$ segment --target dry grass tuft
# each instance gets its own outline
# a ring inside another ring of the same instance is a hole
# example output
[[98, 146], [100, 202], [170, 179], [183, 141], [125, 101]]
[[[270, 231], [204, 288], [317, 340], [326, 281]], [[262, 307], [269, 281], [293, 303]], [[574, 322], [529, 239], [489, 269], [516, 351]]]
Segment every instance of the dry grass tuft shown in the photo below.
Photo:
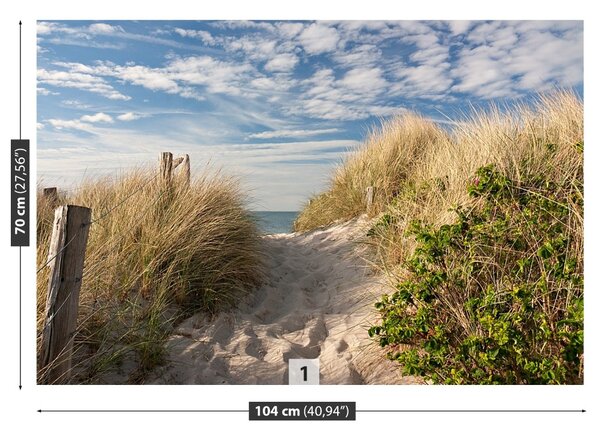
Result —
[[314, 198], [301, 212], [295, 223], [295, 231], [304, 231], [330, 224], [341, 219], [349, 219], [364, 213], [366, 206], [365, 192], [368, 186], [376, 186], [373, 206], [370, 213], [375, 214], [384, 210], [389, 203], [404, 187], [414, 175], [415, 168], [436, 144], [447, 141], [447, 133], [434, 123], [416, 114], [404, 114], [383, 123], [379, 128], [372, 131], [361, 148], [355, 152], [337, 168], [332, 178], [330, 189]]

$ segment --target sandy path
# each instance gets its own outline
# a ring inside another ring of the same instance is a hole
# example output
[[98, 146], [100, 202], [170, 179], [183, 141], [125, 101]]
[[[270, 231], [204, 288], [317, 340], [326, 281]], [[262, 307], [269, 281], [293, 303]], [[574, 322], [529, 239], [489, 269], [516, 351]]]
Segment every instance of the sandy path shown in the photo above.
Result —
[[373, 302], [382, 289], [357, 252], [356, 239], [365, 234], [365, 221], [354, 220], [348, 223], [304, 234], [285, 234], [265, 236], [270, 276], [258, 292], [234, 312], [221, 314], [217, 319], [210, 322], [200, 313], [184, 321], [168, 341], [169, 362], [150, 383], [169, 384], [288, 384], [288, 358], [320, 358], [320, 384], [404, 384], [417, 382], [411, 377], [403, 378], [394, 364], [383, 357], [383, 352], [368, 338], [367, 329], [374, 319]]

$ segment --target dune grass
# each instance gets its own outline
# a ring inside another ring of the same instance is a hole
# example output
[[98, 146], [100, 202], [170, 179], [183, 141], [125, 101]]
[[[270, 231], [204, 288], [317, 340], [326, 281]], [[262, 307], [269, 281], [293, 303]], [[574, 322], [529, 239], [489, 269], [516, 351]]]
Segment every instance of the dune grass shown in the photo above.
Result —
[[366, 190], [370, 185], [375, 188], [374, 203], [368, 215], [382, 218], [385, 224], [387, 214], [394, 216], [392, 229], [384, 235], [387, 261], [390, 265], [397, 265], [410, 254], [415, 244], [403, 235], [411, 221], [417, 219], [439, 224], [447, 223], [453, 217], [452, 208], [458, 205], [473, 203], [465, 189], [479, 167], [492, 164], [504, 174], [517, 182], [543, 173], [554, 179], [562, 179], [582, 169], [583, 155], [574, 144], [583, 143], [583, 106], [577, 96], [565, 90], [539, 96], [533, 105], [519, 104], [508, 107], [493, 107], [477, 110], [454, 123], [448, 130], [417, 114], [403, 114], [384, 122], [370, 133], [361, 147], [353, 153], [335, 169], [329, 188], [306, 203], [294, 224], [295, 231], [306, 231], [358, 216], [366, 212]]
[[305, 231], [330, 224], [341, 219], [349, 219], [363, 213], [366, 209], [366, 200], [365, 193], [368, 186], [376, 187], [373, 206], [370, 212], [374, 215], [385, 209], [392, 199], [398, 195], [411, 181], [415, 176], [414, 172], [429, 150], [448, 139], [445, 131], [435, 124], [416, 114], [408, 113], [383, 122], [381, 126], [370, 133], [362, 146], [347, 159], [335, 170], [328, 190], [312, 198], [300, 213], [294, 224], [295, 231]]
[[[235, 180], [215, 173], [202, 175], [188, 186], [176, 178], [170, 188], [165, 188], [153, 174], [140, 169], [117, 177], [85, 182], [72, 193], [59, 197], [59, 203], [85, 206], [92, 208], [92, 220], [85, 260], [74, 362], [74, 383], [102, 383], [108, 373], [114, 375], [124, 362], [122, 382], [141, 382], [149, 370], [164, 362], [165, 351], [164, 343], [176, 321], [198, 309], [212, 314], [234, 305], [260, 283], [264, 274], [259, 232], [251, 215], [244, 207], [244, 198]], [[46, 261], [55, 204], [51, 204], [38, 193], [38, 266]], [[47, 290], [48, 267], [38, 272], [38, 331], [40, 331]]]
[[[405, 114], [385, 122], [370, 134], [361, 148], [347, 158], [334, 173], [329, 189], [309, 202], [296, 220], [295, 230], [304, 231], [365, 213], [365, 193], [367, 186], [375, 186], [374, 204], [369, 213], [375, 220], [368, 239], [377, 248], [379, 262], [395, 291], [378, 303], [382, 322], [370, 331], [388, 349], [391, 358], [401, 361], [407, 373], [423, 375], [441, 383], [578, 383], [582, 381], [583, 305], [583, 104], [575, 94], [564, 90], [538, 96], [534, 103], [476, 110], [445, 128], [415, 114]], [[521, 349], [511, 348], [494, 335], [495, 321], [519, 338]], [[528, 301], [510, 301], [513, 291]], [[485, 312], [490, 304], [500, 311]], [[548, 336], [538, 336], [537, 330], [548, 331]], [[484, 185], [491, 190], [476, 193]], [[434, 339], [441, 348], [432, 348]], [[489, 356], [483, 362], [479, 353]]]
[[[304, 207], [295, 223], [295, 230], [304, 231], [330, 224], [337, 220], [355, 217], [365, 212], [365, 193], [368, 186], [375, 186], [374, 205], [369, 213], [373, 216], [388, 209], [393, 202], [399, 203], [401, 198], [414, 199], [419, 195], [428, 194], [430, 198], [416, 200], [420, 210], [426, 205], [423, 214], [432, 216], [465, 198], [464, 187], [477, 168], [492, 163], [509, 174], [519, 177], [542, 170], [543, 165], [548, 165], [546, 144], [572, 144], [582, 141], [582, 105], [576, 96], [568, 92], [557, 92], [540, 96], [534, 105], [519, 104], [508, 107], [493, 107], [477, 110], [457, 121], [449, 121], [453, 127], [447, 129], [417, 114], [407, 113], [385, 121], [368, 135], [362, 146], [336, 168], [326, 191], [313, 197]], [[572, 150], [562, 150], [554, 156], [555, 161], [566, 157], [568, 166], [577, 165], [579, 157], [573, 157]], [[529, 160], [529, 165], [522, 169], [520, 164], [525, 159]], [[402, 207], [406, 210], [406, 201]]]

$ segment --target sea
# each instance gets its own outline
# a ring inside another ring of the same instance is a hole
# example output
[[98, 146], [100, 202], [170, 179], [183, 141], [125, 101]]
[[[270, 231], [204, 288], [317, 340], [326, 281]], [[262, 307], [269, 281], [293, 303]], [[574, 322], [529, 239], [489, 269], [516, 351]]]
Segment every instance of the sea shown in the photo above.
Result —
[[256, 216], [259, 227], [263, 234], [288, 233], [293, 232], [293, 223], [299, 212], [279, 211], [255, 211], [251, 212]]

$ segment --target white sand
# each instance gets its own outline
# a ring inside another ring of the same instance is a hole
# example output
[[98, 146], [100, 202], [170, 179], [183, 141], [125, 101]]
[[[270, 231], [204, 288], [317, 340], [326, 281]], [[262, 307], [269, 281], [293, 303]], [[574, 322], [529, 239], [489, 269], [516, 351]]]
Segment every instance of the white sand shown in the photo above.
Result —
[[320, 358], [320, 384], [410, 384], [420, 382], [413, 377], [402, 377], [397, 365], [385, 358], [383, 350], [368, 337], [367, 328], [377, 320], [373, 304], [384, 289], [382, 277], [374, 276], [359, 252], [361, 246], [355, 242], [366, 234], [365, 219], [356, 219], [347, 223], [304, 234], [278, 234], [264, 237], [268, 254], [269, 278], [256, 294], [235, 311], [219, 315], [215, 320], [209, 321], [204, 315], [198, 314], [186, 320], [177, 328], [168, 342], [169, 362], [150, 383], [167, 384], [288, 384], [288, 358]]

